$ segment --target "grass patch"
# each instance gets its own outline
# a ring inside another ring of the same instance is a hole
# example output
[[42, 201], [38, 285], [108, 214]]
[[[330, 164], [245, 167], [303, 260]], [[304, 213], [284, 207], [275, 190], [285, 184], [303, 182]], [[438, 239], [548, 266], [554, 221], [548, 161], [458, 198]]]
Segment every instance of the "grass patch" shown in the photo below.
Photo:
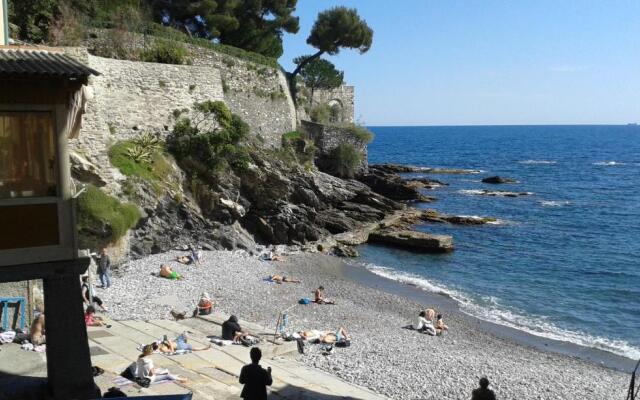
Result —
[[115, 242], [126, 234], [128, 230], [134, 227], [138, 222], [141, 216], [138, 207], [131, 203], [122, 203], [116, 198], [108, 195], [93, 185], [89, 185], [78, 199], [78, 230], [95, 231], [97, 226], [105, 226], [110, 233], [108, 240], [111, 242]]
[[357, 139], [365, 143], [370, 143], [374, 138], [374, 134], [364, 126], [353, 123], [345, 126], [345, 129], [353, 136]]
[[181, 65], [187, 63], [188, 50], [179, 42], [162, 39], [154, 40], [154, 41], [152, 46], [141, 51], [140, 54], [140, 58], [142, 61], [167, 64], [176, 64]]

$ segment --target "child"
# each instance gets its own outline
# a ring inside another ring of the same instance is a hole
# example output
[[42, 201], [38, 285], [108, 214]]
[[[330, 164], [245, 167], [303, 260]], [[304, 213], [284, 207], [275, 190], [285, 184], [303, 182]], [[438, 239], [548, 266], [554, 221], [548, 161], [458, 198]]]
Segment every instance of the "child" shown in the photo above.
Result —
[[442, 335], [444, 332], [448, 330], [448, 326], [444, 324], [442, 314], [438, 314], [436, 317], [436, 326], [435, 324], [436, 331], [438, 335]]
[[84, 317], [86, 326], [105, 326], [109, 329], [110, 325], [107, 325], [100, 317], [96, 317], [95, 315], [95, 311], [96, 311], [94, 307], [90, 305], [91, 306], [88, 306], [85, 312]]

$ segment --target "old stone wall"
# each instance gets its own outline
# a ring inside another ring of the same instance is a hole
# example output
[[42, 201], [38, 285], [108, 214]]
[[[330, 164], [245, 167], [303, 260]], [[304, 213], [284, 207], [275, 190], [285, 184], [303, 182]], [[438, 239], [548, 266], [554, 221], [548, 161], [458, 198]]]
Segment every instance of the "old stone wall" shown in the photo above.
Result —
[[[22, 297], [26, 300], [25, 319], [25, 324], [27, 330], [33, 318], [33, 312], [35, 308], [43, 309], [42, 284], [42, 280], [29, 280], [31, 281], [8, 282], [0, 283], [0, 297]], [[7, 315], [2, 315], [2, 320], [8, 320], [10, 329], [19, 328], [20, 318], [20, 310], [14, 305], [9, 306]], [[0, 303], [0, 312], [1, 314], [3, 304]]]
[[108, 155], [109, 148], [116, 142], [134, 137], [145, 131], [155, 132], [163, 136], [169, 133], [175, 121], [173, 110], [190, 109], [194, 102], [209, 100], [224, 100], [224, 95], [220, 73], [216, 68], [203, 66], [171, 65], [111, 59], [97, 57], [89, 54], [83, 49], [67, 49], [68, 54], [81, 60], [102, 75], [90, 77], [88, 88], [89, 95], [79, 137], [70, 141], [70, 148], [82, 156], [97, 168], [96, 172], [112, 191], [116, 191], [117, 183], [122, 177], [116, 169], [111, 167]]
[[339, 126], [325, 125], [303, 120], [300, 125], [300, 129], [305, 133], [313, 140], [316, 147], [316, 163], [321, 170], [328, 168], [332, 161], [330, 157], [331, 151], [341, 144], [346, 143], [351, 145], [362, 154], [361, 164], [357, 170], [358, 173], [365, 172], [368, 167], [368, 162], [367, 143], [359, 139], [353, 135], [349, 128]]
[[355, 91], [353, 86], [343, 85], [335, 89], [327, 90], [316, 90], [313, 94], [313, 101], [310, 107], [308, 99], [311, 95], [308, 89], [302, 89], [302, 100], [299, 104], [298, 111], [299, 118], [308, 120], [307, 109], [322, 104], [326, 104], [332, 108], [332, 117], [330, 122], [335, 123], [353, 123], [355, 120]]

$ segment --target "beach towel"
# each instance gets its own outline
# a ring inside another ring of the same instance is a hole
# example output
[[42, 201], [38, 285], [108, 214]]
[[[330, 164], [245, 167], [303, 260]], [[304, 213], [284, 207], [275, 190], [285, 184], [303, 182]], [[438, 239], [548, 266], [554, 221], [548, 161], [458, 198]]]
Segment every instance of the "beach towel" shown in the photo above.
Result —
[[231, 340], [225, 340], [219, 337], [215, 336], [209, 336], [208, 338], [210, 342], [211, 342], [219, 346], [222, 346], [231, 345], [235, 343]]
[[12, 343], [16, 336], [16, 332], [14, 331], [8, 331], [4, 332], [0, 332], [0, 344], [11, 343]]

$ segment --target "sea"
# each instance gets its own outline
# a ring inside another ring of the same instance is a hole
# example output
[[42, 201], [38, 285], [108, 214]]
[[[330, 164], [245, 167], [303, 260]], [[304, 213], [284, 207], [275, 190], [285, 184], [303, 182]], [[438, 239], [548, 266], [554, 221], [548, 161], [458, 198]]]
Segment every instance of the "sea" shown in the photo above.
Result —
[[[449, 254], [429, 255], [374, 245], [361, 245], [359, 263], [377, 275], [448, 296], [458, 302], [462, 311], [473, 316], [540, 336], [604, 350], [634, 359], [640, 358], [640, 126], [477, 126], [369, 127], [376, 137], [369, 147], [369, 162], [407, 164], [416, 166], [467, 169], [475, 173], [459, 175], [427, 175], [449, 185], [424, 192], [439, 199], [433, 203], [416, 203], [415, 207], [434, 209], [443, 213], [497, 218], [494, 223], [480, 226], [458, 226], [442, 224], [424, 224], [415, 227], [421, 231], [454, 236], [455, 251]], [[523, 197], [493, 197], [478, 195], [482, 189], [531, 192]], [[490, 185], [481, 182], [482, 178], [495, 175], [517, 179], [517, 184]], [[421, 173], [412, 173], [405, 176], [428, 176]]]

